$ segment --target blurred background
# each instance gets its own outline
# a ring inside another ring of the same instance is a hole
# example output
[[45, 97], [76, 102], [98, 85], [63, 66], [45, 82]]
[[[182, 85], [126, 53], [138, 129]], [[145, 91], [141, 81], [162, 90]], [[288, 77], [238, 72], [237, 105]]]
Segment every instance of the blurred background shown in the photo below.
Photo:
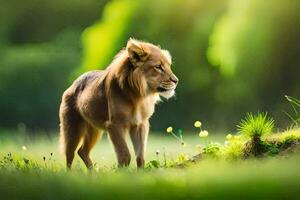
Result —
[[291, 122], [283, 112], [291, 109], [283, 95], [300, 96], [300, 1], [296, 0], [186, 0], [53, 0], [0, 0], [0, 129], [4, 130], [17, 129], [34, 133], [38, 131], [57, 132], [59, 127], [58, 110], [62, 93], [79, 74], [92, 69], [104, 69], [120, 49], [125, 46], [129, 36], [151, 42], [169, 50], [173, 58], [173, 70], [180, 80], [176, 97], [158, 105], [155, 114], [151, 119], [152, 131], [163, 131], [168, 125], [188, 131], [192, 129], [194, 120], [201, 120], [207, 129], [216, 132], [222, 130], [222, 132], [234, 131], [236, 123], [248, 112], [266, 111], [275, 118], [279, 128], [283, 128]]

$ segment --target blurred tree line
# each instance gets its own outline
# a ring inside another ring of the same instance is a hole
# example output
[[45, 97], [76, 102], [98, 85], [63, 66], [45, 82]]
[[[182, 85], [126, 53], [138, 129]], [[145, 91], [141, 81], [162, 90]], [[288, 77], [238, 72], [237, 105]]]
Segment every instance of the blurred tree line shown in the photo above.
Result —
[[58, 107], [62, 92], [77, 75], [88, 70], [105, 68], [120, 49], [125, 46], [128, 38], [133, 37], [155, 43], [170, 51], [173, 57], [173, 69], [181, 80], [178, 86], [176, 98], [159, 105], [152, 119], [152, 129], [157, 130], [170, 125], [186, 129], [192, 128], [193, 121], [197, 119], [203, 120], [209, 129], [214, 130], [222, 128], [232, 130], [234, 124], [248, 111], [268, 111], [281, 123], [285, 123], [282, 110], [286, 109], [283, 95], [287, 94], [296, 96], [300, 96], [299, 38], [300, 16], [300, 2], [292, 0], [254, 0], [250, 1], [244, 0], [235, 1], [223, 0], [137, 0], [123, 0], [101, 1], [92, 0], [52, 1], [30, 0], [21, 1], [14, 0], [1, 2], [0, 19], [3, 25], [0, 29], [0, 111], [0, 127], [15, 127], [17, 123], [22, 122], [34, 129], [54, 129], [58, 127]]
[[81, 32], [100, 16], [106, 1], [92, 0], [74, 0], [70, 1], [66, 0], [25, 0], [21, 1], [17, 0], [0, 0], [0, 95], [0, 127], [9, 128], [15, 128], [18, 123], [25, 123], [29, 128], [47, 130], [58, 128], [58, 109], [62, 93], [69, 83], [71, 73], [80, 65], [81, 59], [81, 52], [82, 46], [80, 40]]

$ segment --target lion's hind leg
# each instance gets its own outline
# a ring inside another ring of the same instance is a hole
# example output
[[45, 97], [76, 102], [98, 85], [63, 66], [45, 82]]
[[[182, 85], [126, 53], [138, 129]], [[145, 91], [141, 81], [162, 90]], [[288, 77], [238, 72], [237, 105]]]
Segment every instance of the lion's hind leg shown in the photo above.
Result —
[[93, 167], [93, 163], [90, 157], [90, 152], [91, 150], [95, 145], [97, 141], [102, 135], [102, 131], [97, 130], [97, 129], [92, 127], [91, 125], [87, 125], [85, 134], [83, 138], [83, 142], [81, 147], [79, 148], [78, 153], [78, 154], [81, 158], [85, 164], [88, 169], [92, 169]]

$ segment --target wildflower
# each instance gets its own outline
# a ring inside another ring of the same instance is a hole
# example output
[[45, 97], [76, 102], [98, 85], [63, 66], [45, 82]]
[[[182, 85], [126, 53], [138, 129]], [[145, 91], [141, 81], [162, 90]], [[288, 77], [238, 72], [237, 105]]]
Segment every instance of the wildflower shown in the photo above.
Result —
[[189, 160], [189, 156], [187, 154], [183, 153], [182, 153], [178, 155], [175, 161], [178, 163], [181, 163], [185, 161]]
[[233, 138], [234, 137], [230, 134], [229, 133], [226, 137], [227, 140], [229, 140]]
[[167, 133], [172, 133], [173, 129], [174, 128], [170, 126], [170, 128], [169, 126], [166, 130]]
[[194, 127], [199, 128], [201, 127], [202, 123], [199, 121], [195, 121], [194, 123]]
[[179, 136], [174, 133], [173, 130], [173, 126], [172, 128], [171, 126], [167, 128], [166, 131], [168, 133], [169, 133], [175, 138], [179, 141], [180, 141], [181, 145], [184, 146], [185, 146], [182, 136], [182, 132], [183, 132], [180, 128], [178, 131]]
[[199, 136], [200, 137], [207, 137], [208, 135], [208, 131], [204, 130], [202, 131], [200, 131]]
[[23, 151], [27, 150], [27, 147], [23, 145], [22, 148], [22, 150], [25, 150]]

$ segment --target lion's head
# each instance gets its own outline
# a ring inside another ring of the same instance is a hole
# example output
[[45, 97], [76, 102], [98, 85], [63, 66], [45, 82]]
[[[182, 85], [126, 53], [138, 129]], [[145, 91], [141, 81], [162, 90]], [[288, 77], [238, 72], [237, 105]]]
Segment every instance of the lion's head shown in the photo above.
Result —
[[131, 76], [130, 81], [132, 85], [148, 94], [151, 93], [158, 93], [165, 98], [169, 98], [173, 96], [176, 87], [178, 83], [178, 79], [172, 71], [171, 68], [172, 62], [170, 54], [167, 50], [164, 50], [159, 47], [149, 43], [143, 42], [134, 39], [130, 39], [127, 43], [126, 50], [128, 54], [128, 57], [132, 67], [131, 72]]

